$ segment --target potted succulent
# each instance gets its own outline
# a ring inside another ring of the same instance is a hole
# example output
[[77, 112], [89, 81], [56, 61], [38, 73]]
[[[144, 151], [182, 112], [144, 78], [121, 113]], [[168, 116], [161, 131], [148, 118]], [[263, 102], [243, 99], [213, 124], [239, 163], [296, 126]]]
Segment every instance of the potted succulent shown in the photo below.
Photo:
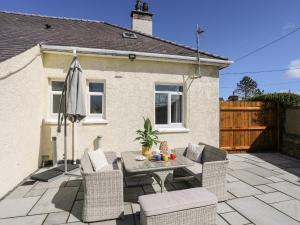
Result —
[[139, 135], [138, 136], [135, 140], [140, 141], [140, 142], [142, 146], [142, 154], [146, 157], [148, 158], [151, 157], [151, 149], [154, 143], [155, 145], [159, 143], [158, 136], [158, 132], [157, 130], [153, 130], [151, 122], [149, 118], [145, 119], [144, 117], [144, 130], [138, 130], [135, 132]]

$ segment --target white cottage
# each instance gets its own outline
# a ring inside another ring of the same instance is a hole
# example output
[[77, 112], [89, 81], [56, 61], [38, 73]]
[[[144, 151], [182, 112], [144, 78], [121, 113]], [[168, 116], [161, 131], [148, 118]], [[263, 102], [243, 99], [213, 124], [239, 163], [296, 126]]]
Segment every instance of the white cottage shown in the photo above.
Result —
[[[63, 83], [75, 49], [82, 67], [86, 83], [87, 117], [79, 124], [75, 125], [75, 133], [69, 123], [68, 155], [77, 160], [85, 150], [96, 148], [98, 135], [103, 137], [101, 144], [103, 149], [113, 151], [137, 150], [141, 148], [138, 142], [133, 142], [136, 136], [135, 131], [143, 127], [143, 117], [149, 117], [160, 133], [159, 140], [167, 140], [170, 147], [184, 147], [190, 142], [204, 142], [215, 146], [219, 146], [219, 70], [232, 63], [226, 58], [200, 51], [200, 78], [198, 68], [198, 55], [195, 49], [153, 36], [152, 31], [152, 16], [146, 4], [141, 8], [137, 7], [131, 12], [132, 29], [125, 28], [105, 22], [76, 19], [72, 19], [4, 12], [0, 12], [0, 163], [1, 167], [0, 176], [0, 197], [40, 166], [42, 160], [52, 160], [53, 143], [52, 138], [56, 136], [58, 105]], [[57, 136], [58, 159], [63, 159], [63, 136]]]

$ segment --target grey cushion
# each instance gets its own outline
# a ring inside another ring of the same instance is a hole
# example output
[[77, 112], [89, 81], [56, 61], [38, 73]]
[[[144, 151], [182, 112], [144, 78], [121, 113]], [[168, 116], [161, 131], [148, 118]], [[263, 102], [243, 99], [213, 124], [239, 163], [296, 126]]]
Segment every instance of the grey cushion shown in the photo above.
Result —
[[[205, 146], [204, 150], [202, 154], [202, 163], [216, 161], [222, 161], [227, 159], [227, 152], [221, 149], [208, 145], [205, 144]], [[204, 143], [199, 143], [199, 145], [202, 144]]]
[[201, 158], [203, 150], [205, 146], [206, 145], [202, 145], [192, 144], [190, 143], [188, 146], [188, 147], [186, 151], [186, 157], [191, 160], [195, 162], [201, 162]]
[[193, 188], [184, 190], [153, 194], [140, 196], [139, 201], [141, 208], [146, 216], [151, 216], [169, 213], [194, 208], [202, 207], [210, 205], [217, 204], [217, 200], [216, 196], [204, 188]]

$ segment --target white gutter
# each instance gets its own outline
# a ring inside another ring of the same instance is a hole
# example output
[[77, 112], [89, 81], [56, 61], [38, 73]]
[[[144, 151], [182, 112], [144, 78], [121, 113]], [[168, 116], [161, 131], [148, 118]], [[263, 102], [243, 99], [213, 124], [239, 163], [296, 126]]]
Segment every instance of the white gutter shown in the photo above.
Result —
[[[74, 50], [76, 51], [78, 55], [97, 55], [107, 57], [118, 57], [127, 58], [131, 55], [135, 55], [137, 60], [163, 61], [175, 62], [193, 64], [198, 64], [198, 58], [196, 57], [180, 56], [174, 55], [162, 54], [142, 52], [129, 51], [113, 50], [104, 49], [88, 48], [77, 47], [67, 46], [63, 46], [45, 45], [41, 44], [41, 51], [47, 53], [62, 53], [73, 54]], [[200, 63], [206, 65], [212, 65], [227, 66], [234, 62], [233, 61], [217, 59], [200, 58]]]

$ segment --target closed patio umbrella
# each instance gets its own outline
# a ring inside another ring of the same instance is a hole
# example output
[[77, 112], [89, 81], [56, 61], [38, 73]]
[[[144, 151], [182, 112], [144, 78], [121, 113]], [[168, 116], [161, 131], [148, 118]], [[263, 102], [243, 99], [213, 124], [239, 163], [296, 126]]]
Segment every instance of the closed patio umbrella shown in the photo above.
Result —
[[[70, 66], [64, 85], [60, 102], [58, 121], [58, 126], [57, 131], [60, 132], [62, 123], [64, 120], [64, 155], [65, 173], [68, 169], [67, 164], [67, 133], [66, 122], [68, 118], [72, 123], [79, 122], [86, 117], [85, 92], [84, 94], [84, 81], [81, 67], [79, 62], [76, 56], [75, 56]], [[61, 113], [63, 115], [61, 118]]]

